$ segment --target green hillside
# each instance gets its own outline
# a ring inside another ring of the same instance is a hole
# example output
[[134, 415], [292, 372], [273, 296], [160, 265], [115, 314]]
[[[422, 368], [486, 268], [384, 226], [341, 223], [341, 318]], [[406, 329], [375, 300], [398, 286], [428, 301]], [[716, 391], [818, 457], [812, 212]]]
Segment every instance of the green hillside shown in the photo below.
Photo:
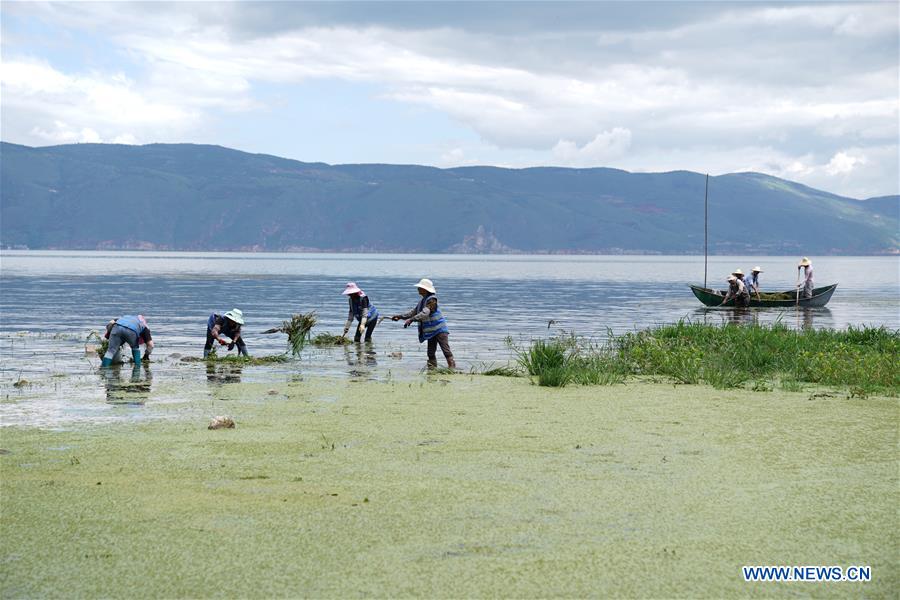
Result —
[[[612, 169], [466, 167], [446, 169], [409, 165], [334, 165], [301, 162], [212, 146], [186, 144], [137, 146], [86, 144], [38, 148], [2, 143], [0, 150], [0, 243], [6, 247], [86, 249], [103, 248], [137, 248], [183, 250], [350, 250], [443, 252], [454, 251], [703, 253], [704, 175], [689, 172], [633, 173]], [[753, 254], [871, 254], [898, 251], [898, 196], [859, 202], [754, 172], [710, 177], [710, 252]]]

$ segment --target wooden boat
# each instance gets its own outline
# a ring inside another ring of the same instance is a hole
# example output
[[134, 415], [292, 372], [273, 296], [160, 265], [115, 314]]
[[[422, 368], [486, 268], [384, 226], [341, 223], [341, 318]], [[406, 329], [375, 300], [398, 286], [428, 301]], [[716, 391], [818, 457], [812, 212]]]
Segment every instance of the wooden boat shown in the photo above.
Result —
[[[798, 303], [796, 297], [796, 290], [781, 292], [774, 294], [761, 292], [761, 300], [757, 300], [755, 294], [751, 294], [750, 307], [793, 307], [797, 306], [808, 308], [823, 307], [828, 303], [838, 284], [813, 289], [813, 296], [809, 298], [800, 297]], [[693, 285], [689, 285], [694, 294], [704, 305], [712, 307], [735, 307], [733, 298], [723, 305], [722, 300], [726, 294], [726, 290], [715, 290]], [[772, 296], [781, 296], [777, 300]]]

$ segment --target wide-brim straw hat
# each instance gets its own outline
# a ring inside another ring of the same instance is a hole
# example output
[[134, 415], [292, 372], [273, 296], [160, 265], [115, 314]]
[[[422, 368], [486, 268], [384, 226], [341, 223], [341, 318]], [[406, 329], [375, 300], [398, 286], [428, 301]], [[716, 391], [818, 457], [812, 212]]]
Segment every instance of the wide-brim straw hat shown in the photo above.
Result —
[[354, 282], [348, 282], [342, 294], [343, 295], [348, 295], [357, 294], [363, 291]]
[[727, 278], [727, 281], [730, 282], [736, 281], [737, 278], [733, 275], [729, 275]]
[[764, 272], [759, 266], [756, 266], [752, 268], [751, 272], [761, 273]]
[[240, 309], [235, 308], [225, 313], [223, 316], [227, 318], [240, 325], [244, 325], [244, 319], [242, 313]]
[[731, 273], [733, 274], [731, 275], [738, 276], [738, 275], [742, 276], [744, 275], [743, 271], [741, 269], [737, 269]]
[[809, 258], [805, 257], [803, 257], [800, 262], [798, 266], [802, 267], [811, 265], [811, 262]]
[[422, 278], [416, 285], [417, 289], [418, 288], [424, 289], [430, 293], [436, 294], [436, 290], [433, 283], [430, 279]]

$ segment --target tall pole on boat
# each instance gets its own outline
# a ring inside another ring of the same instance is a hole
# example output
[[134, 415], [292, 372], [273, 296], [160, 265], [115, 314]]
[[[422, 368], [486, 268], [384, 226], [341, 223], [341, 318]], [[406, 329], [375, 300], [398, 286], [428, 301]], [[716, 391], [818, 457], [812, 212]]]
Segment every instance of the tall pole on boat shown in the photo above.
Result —
[[706, 176], [705, 203], [704, 206], [704, 288], [707, 288], [707, 273], [708, 251], [708, 186], [709, 176], [707, 173]]

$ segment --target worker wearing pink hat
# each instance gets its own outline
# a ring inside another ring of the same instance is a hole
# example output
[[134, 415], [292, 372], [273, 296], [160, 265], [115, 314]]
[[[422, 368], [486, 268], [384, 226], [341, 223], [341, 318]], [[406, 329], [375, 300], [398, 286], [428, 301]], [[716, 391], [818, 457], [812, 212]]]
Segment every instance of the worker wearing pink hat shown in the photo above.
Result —
[[350, 328], [353, 324], [354, 320], [358, 320], [359, 324], [354, 336], [354, 341], [358, 343], [365, 333], [364, 341], [370, 342], [374, 330], [377, 325], [379, 314], [376, 308], [371, 303], [369, 298], [363, 290], [354, 282], [348, 282], [342, 294], [348, 296], [349, 306], [349, 311], [342, 335], [346, 336]]

